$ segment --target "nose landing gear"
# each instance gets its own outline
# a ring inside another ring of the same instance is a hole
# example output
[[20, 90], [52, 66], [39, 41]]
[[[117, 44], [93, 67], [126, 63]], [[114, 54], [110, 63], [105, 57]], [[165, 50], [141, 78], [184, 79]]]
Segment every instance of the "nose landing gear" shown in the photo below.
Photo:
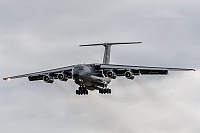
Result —
[[78, 90], [76, 90], [76, 94], [79, 95], [88, 95], [88, 89], [87, 91], [86, 87], [80, 86]]

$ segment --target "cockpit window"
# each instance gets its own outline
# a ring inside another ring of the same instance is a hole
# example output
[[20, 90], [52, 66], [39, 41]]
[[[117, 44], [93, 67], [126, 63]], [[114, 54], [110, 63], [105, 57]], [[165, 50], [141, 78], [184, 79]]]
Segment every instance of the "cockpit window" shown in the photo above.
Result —
[[84, 70], [84, 67], [80, 65], [79, 65], [75, 67], [76, 69], [80, 70]]

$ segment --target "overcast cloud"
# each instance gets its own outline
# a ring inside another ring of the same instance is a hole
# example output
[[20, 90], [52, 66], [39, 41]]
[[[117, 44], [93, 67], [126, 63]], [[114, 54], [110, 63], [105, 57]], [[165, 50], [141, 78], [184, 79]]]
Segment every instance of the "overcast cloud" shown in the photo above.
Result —
[[57, 81], [50, 85], [43, 82], [28, 82], [27, 78], [23, 79], [14, 80], [10, 82], [0, 81], [0, 132], [5, 133], [23, 133], [27, 132], [34, 133], [62, 133], [66, 132], [105, 133], [131, 133], [135, 132], [144, 133], [195, 133], [200, 132], [200, 108], [200, 88], [199, 55], [200, 45], [199, 37], [200, 33], [200, 2], [196, 0], [167, 0], [163, 1], [153, 0], [137, 0], [133, 1], [129, 0], [100, 0], [96, 1], [88, 0], [81, 1], [81, 0], [66, 1], [40, 0], [29, 1], [25, 0], [16, 1], [12, 0], [0, 0], [0, 59], [1, 77], [26, 73], [80, 63], [85, 63], [102, 62], [103, 51], [103, 47], [79, 48], [79, 44], [106, 42], [140, 41], [144, 44], [132, 46], [117, 46], [112, 48], [111, 62], [121, 64], [175, 67], [195, 68], [197, 72], [172, 72], [167, 76], [141, 76], [132, 81], [128, 80], [123, 77], [113, 80], [109, 87], [112, 89], [112, 95], [101, 95], [96, 91], [92, 92], [87, 96], [76, 96], [75, 91], [78, 86], [71, 81], [65, 83]]

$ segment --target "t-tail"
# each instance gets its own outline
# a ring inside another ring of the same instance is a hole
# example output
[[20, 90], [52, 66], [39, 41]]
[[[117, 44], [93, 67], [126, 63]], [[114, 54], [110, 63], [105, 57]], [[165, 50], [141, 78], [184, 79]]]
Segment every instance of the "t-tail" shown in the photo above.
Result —
[[113, 45], [117, 45], [132, 44], [138, 44], [143, 42], [124, 42], [120, 43], [104, 43], [90, 44], [84, 44], [79, 46], [104, 46], [105, 47], [103, 60], [103, 64], [109, 64], [110, 62], [110, 58], [111, 46]]

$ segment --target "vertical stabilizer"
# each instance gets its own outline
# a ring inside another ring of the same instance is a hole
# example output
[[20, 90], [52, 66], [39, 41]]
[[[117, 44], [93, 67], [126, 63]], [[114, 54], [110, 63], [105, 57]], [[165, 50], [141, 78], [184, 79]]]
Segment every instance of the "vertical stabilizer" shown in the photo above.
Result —
[[107, 43], [93, 44], [79, 45], [82, 46], [104, 46], [105, 47], [103, 60], [103, 64], [109, 64], [110, 63], [110, 59], [111, 47], [113, 45], [117, 45], [130, 44], [134, 44], [143, 43], [141, 42], [125, 42], [123, 43]]
[[104, 47], [105, 47], [103, 60], [103, 64], [109, 64], [110, 62], [110, 55], [111, 49], [111, 45], [106, 45], [105, 43]]

